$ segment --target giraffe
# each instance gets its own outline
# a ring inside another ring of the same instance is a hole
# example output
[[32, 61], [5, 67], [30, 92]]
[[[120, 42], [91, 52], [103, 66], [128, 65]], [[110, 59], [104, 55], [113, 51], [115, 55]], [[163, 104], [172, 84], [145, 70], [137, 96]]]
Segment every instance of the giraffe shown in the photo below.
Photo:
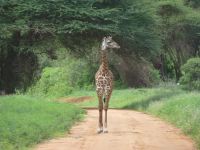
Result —
[[[98, 102], [99, 116], [97, 133], [101, 133], [102, 132], [106, 133], [108, 132], [107, 127], [107, 112], [109, 104], [109, 101], [112, 93], [113, 85], [113, 75], [108, 66], [107, 51], [109, 49], [119, 49], [120, 47], [112, 38], [111, 36], [107, 37], [104, 37], [102, 41], [101, 48], [101, 64], [95, 76], [96, 90], [98, 98]], [[103, 125], [103, 108], [105, 112], [104, 128]]]

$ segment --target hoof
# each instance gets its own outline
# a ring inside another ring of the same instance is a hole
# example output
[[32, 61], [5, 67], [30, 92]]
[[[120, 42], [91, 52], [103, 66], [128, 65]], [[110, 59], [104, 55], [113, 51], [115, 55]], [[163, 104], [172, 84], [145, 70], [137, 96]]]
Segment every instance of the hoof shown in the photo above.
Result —
[[108, 133], [108, 132], [107, 128], [103, 130], [103, 133]]
[[99, 134], [103, 132], [103, 128], [98, 128], [97, 131], [98, 135]]

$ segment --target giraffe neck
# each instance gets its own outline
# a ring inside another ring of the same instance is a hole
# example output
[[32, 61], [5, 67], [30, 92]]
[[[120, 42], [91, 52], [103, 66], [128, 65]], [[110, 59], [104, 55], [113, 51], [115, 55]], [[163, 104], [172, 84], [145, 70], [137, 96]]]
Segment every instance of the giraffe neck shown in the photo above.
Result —
[[107, 52], [106, 50], [101, 50], [101, 64], [103, 71], [107, 71], [108, 69], [108, 65]]

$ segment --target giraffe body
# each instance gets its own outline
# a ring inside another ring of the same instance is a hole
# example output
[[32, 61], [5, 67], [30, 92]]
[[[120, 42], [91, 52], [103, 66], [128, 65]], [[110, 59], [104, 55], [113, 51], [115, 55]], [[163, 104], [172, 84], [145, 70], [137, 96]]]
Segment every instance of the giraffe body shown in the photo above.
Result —
[[[106, 134], [107, 130], [107, 112], [110, 98], [112, 93], [113, 85], [113, 75], [112, 73], [109, 69], [108, 64], [107, 53], [107, 49], [112, 48], [119, 48], [119, 45], [111, 39], [113, 38], [111, 37], [104, 37], [103, 40], [101, 48], [101, 64], [95, 76], [96, 86], [96, 90], [98, 98], [99, 104], [98, 106], [99, 110], [99, 124], [98, 133], [101, 133], [103, 130]], [[105, 117], [104, 128], [103, 125], [102, 118], [103, 118], [102, 114], [103, 108], [105, 111]]]
[[100, 65], [100, 67], [95, 76], [96, 82], [96, 91], [98, 95], [99, 96], [104, 97], [102, 98], [107, 99], [107, 97], [110, 97], [112, 92], [113, 84], [113, 75], [111, 71], [109, 70], [104, 70], [102, 65], [101, 67]]

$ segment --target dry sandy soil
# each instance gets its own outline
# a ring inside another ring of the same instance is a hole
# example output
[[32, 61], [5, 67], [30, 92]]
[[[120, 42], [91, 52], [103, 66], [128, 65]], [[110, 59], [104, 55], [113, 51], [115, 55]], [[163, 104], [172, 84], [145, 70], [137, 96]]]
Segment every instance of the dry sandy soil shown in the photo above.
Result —
[[162, 121], [159, 119], [140, 112], [133, 111], [127, 110], [120, 110], [110, 109], [108, 112], [108, 127], [109, 133], [96, 134], [98, 115], [98, 110], [92, 109], [87, 111], [87, 116], [84, 121], [80, 122], [71, 129], [69, 134], [62, 138], [53, 139], [40, 144], [35, 147], [35, 150], [195, 150], [192, 140], [185, 136], [176, 128], [167, 123]]

